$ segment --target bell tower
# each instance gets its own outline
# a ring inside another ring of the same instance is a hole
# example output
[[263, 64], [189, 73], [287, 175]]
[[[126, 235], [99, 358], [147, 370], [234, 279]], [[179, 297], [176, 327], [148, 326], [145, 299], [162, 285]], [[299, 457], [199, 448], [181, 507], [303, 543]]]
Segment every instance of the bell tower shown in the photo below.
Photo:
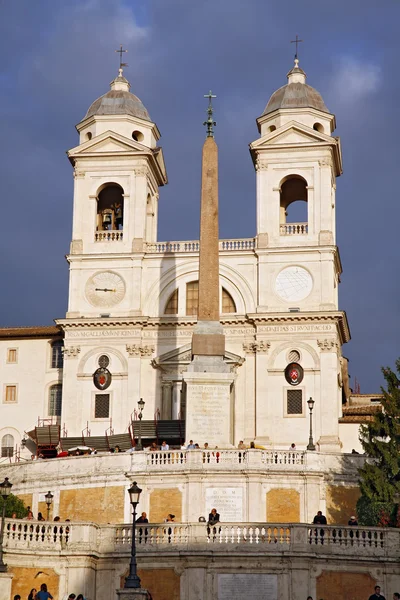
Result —
[[256, 173], [258, 288], [257, 306], [254, 321], [257, 328], [257, 341], [270, 348], [270, 356], [257, 356], [256, 396], [261, 399], [256, 405], [257, 441], [267, 444], [276, 438], [277, 427], [286, 440], [299, 440], [304, 434], [308, 400], [311, 396], [315, 402], [313, 417], [318, 433], [318, 448], [336, 452], [340, 447], [338, 422], [341, 415], [341, 346], [350, 339], [346, 315], [338, 309], [338, 288], [341, 272], [341, 263], [336, 241], [335, 202], [336, 178], [342, 174], [340, 139], [334, 136], [335, 116], [330, 113], [318, 91], [307, 84], [305, 72], [301, 69], [296, 55], [293, 67], [287, 75], [288, 83], [272, 94], [263, 113], [257, 120], [260, 137], [249, 146]]
[[145, 242], [155, 242], [157, 236], [158, 188], [167, 183], [167, 178], [162, 149], [156, 145], [160, 137], [160, 132], [139, 98], [130, 92], [130, 85], [121, 67], [118, 76], [111, 82], [109, 91], [92, 103], [83, 119], [77, 126], [79, 145], [69, 151], [68, 156], [74, 168], [74, 201], [72, 239], [68, 261], [70, 265], [70, 288], [67, 318], [98, 317], [105, 314], [112, 316], [140, 315], [141, 263]]
[[329, 111], [319, 93], [306, 83], [306, 76], [296, 57], [294, 66], [287, 75], [288, 83], [272, 95], [263, 113], [257, 120], [260, 137], [250, 147], [256, 173], [257, 189], [257, 235], [259, 252], [270, 263], [268, 273], [260, 290], [258, 302], [260, 309], [279, 311], [291, 309], [306, 310], [337, 310], [338, 304], [337, 286], [341, 270], [335, 231], [335, 201], [336, 179], [342, 172], [340, 140], [332, 135], [335, 128], [335, 117]]

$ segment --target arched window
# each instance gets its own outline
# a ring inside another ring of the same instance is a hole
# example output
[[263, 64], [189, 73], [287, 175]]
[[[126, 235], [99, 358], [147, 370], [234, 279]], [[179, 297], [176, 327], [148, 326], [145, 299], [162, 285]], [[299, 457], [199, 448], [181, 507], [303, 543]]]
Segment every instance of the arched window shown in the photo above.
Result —
[[186, 315], [191, 316], [196, 316], [198, 312], [199, 287], [199, 281], [195, 281], [187, 283], [186, 288]]
[[[186, 288], [186, 316], [196, 316], [198, 313], [199, 287], [199, 281], [195, 281], [187, 283]], [[236, 306], [234, 301], [232, 297], [226, 289], [222, 287], [222, 292], [221, 313], [236, 313]], [[171, 296], [170, 300], [173, 298]]]
[[123, 229], [123, 218], [124, 200], [122, 187], [115, 183], [111, 183], [106, 185], [98, 195], [97, 214], [97, 231], [117, 231]]
[[222, 289], [222, 313], [236, 313], [236, 306], [234, 301], [231, 295], [230, 295], [228, 291], [223, 288]]
[[166, 305], [164, 312], [164, 314], [170, 314], [174, 315], [178, 313], [178, 289], [176, 289], [172, 294], [169, 299]]
[[63, 368], [63, 341], [61, 340], [57, 340], [52, 343], [51, 348], [51, 368]]
[[49, 416], [57, 416], [57, 417], [61, 416], [62, 402], [62, 384], [55, 384], [50, 387], [49, 392], [49, 403], [48, 412]]
[[284, 233], [307, 233], [308, 211], [308, 207], [307, 202], [308, 198], [307, 189], [307, 182], [300, 176], [294, 175], [289, 177], [281, 184], [280, 201], [280, 225], [294, 223], [303, 225], [303, 227], [297, 228], [285, 228]]
[[12, 435], [8, 434], [7, 434], [3, 436], [1, 444], [1, 456], [2, 458], [7, 457], [12, 457], [14, 452], [14, 439]]

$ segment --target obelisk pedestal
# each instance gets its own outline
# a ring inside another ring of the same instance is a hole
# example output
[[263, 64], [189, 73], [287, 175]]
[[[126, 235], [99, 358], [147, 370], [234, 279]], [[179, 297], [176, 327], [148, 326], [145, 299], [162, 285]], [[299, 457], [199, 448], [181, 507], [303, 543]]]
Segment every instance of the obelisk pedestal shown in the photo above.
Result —
[[225, 338], [220, 320], [219, 306], [220, 298], [219, 269], [218, 200], [218, 149], [213, 136], [213, 124], [211, 98], [215, 96], [208, 94], [209, 101], [207, 127], [207, 137], [203, 145], [202, 160], [202, 178], [200, 224], [199, 287], [198, 321], [192, 339], [192, 361], [183, 377], [186, 385], [186, 438], [206, 442], [212, 447], [224, 447], [231, 446], [233, 442], [232, 436], [233, 410], [231, 389], [234, 379], [229, 367], [224, 361], [225, 347]]
[[148, 596], [147, 590], [143, 589], [137, 589], [117, 589], [116, 592], [117, 596], [116, 600], [147, 600]]

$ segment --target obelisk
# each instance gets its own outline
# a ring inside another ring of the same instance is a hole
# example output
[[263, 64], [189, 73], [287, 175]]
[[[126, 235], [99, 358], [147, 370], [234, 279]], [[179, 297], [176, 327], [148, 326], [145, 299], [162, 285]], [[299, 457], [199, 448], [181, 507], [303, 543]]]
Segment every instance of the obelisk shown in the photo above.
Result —
[[207, 113], [208, 117], [204, 124], [207, 128], [207, 136], [203, 146], [200, 221], [199, 286], [198, 320], [192, 338], [192, 361], [184, 375], [186, 387], [186, 438], [206, 442], [211, 446], [226, 447], [232, 445], [232, 415], [231, 389], [234, 377], [224, 360], [225, 346], [225, 338], [220, 320], [219, 247], [218, 224], [218, 149], [215, 141], [213, 128], [216, 124], [213, 118], [212, 98], [216, 97], [210, 92], [205, 97], [209, 99]]

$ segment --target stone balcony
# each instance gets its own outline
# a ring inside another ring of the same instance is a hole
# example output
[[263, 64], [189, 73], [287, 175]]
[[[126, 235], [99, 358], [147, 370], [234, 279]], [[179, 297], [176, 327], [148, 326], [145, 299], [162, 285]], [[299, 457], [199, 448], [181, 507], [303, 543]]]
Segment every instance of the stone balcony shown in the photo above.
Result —
[[280, 235], [306, 235], [308, 232], [308, 223], [304, 222], [306, 223], [289, 223], [281, 224], [280, 227]]
[[[198, 253], [200, 248], [200, 244], [199, 240], [191, 240], [187, 241], [170, 241], [150, 243], [144, 243], [144, 252], [149, 253], [161, 254], [168, 253]], [[255, 249], [256, 242], [255, 238], [242, 238], [240, 239], [225, 239], [219, 241], [219, 252], [252, 251]]]
[[[313, 554], [352, 558], [357, 561], [362, 557], [399, 561], [400, 556], [400, 530], [364, 527], [330, 526], [315, 527], [308, 524], [250, 523], [222, 523], [213, 529], [202, 523], [164, 523], [154, 524], [136, 525], [136, 541], [138, 556], [154, 553], [178, 554], [187, 553], [264, 553], [303, 556]], [[31, 553], [60, 553], [64, 556], [85, 553], [99, 558], [128, 557], [131, 550], [132, 525], [98, 525], [91, 523], [49, 523], [10, 519], [5, 522], [4, 549], [7, 556]]]

